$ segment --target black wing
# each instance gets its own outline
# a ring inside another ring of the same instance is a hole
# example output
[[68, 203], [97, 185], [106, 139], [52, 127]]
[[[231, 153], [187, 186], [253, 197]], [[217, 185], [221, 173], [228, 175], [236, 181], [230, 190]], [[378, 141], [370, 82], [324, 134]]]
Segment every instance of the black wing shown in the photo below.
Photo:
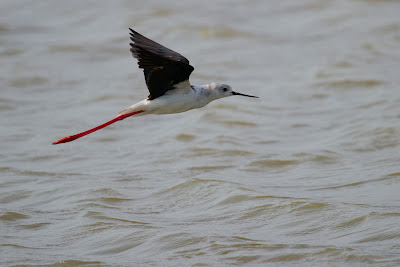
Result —
[[132, 55], [138, 60], [139, 69], [140, 68], [144, 69], [145, 80], [150, 93], [149, 98], [151, 100], [156, 98], [165, 94], [166, 91], [173, 89], [173, 85], [188, 80], [191, 73], [194, 69], [189, 63], [188, 59], [178, 53], [159, 44], [143, 36], [130, 28], [131, 32], [131, 39], [133, 43], [130, 42]]

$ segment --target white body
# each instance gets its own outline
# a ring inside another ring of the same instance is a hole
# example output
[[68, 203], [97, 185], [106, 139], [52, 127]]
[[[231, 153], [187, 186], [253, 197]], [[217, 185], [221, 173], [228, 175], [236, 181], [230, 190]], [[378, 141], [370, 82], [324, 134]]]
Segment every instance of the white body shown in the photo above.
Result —
[[152, 100], [146, 99], [139, 102], [133, 105], [119, 113], [121, 115], [136, 112], [142, 110], [143, 112], [134, 116], [140, 116], [150, 114], [166, 114], [179, 113], [194, 109], [203, 107], [212, 101], [227, 96], [232, 95], [232, 91], [229, 85], [213, 83], [209, 85], [195, 86], [190, 85], [189, 81], [185, 81], [175, 85], [175, 89], [169, 90], [163, 95]]

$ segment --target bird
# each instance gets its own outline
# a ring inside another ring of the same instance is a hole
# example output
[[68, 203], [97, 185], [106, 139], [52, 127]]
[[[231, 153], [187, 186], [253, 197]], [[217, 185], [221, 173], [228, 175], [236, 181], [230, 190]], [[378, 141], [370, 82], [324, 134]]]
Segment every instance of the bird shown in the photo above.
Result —
[[131, 116], [140, 116], [150, 114], [169, 114], [185, 112], [194, 109], [204, 107], [212, 101], [222, 98], [235, 95], [255, 98], [259, 98], [255, 96], [235, 92], [228, 84], [212, 82], [213, 83], [197, 86], [191, 85], [189, 81], [189, 77], [195, 68], [189, 64], [189, 60], [180, 54], [148, 38], [129, 28], [130, 32], [130, 50], [134, 58], [137, 58], [138, 68], [143, 69], [145, 81], [149, 92], [150, 93], [147, 98], [125, 109], [119, 113], [117, 117], [103, 124], [83, 132], [77, 134], [64, 137], [52, 143], [52, 145], [70, 142], [99, 130], [111, 124]]

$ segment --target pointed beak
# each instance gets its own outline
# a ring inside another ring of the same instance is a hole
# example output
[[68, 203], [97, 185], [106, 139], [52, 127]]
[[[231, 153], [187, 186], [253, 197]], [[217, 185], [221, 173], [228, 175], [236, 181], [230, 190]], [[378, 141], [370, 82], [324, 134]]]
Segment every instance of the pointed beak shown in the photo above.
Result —
[[249, 97], [255, 98], [259, 98], [260, 97], [248, 95], [236, 92], [235, 93], [233, 90], [232, 95], [237, 95]]

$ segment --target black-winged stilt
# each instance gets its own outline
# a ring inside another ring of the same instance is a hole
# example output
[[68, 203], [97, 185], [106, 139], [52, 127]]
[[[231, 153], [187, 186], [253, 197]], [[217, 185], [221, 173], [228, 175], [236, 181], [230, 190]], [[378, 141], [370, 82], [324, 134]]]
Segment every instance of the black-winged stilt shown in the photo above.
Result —
[[189, 63], [188, 59], [178, 53], [163, 46], [143, 36], [130, 28], [132, 41], [130, 50], [132, 54], [138, 61], [139, 68], [143, 69], [146, 82], [150, 94], [148, 98], [131, 106], [119, 113], [117, 117], [101, 125], [81, 133], [65, 137], [51, 144], [56, 144], [69, 142], [96, 131], [118, 121], [134, 115], [161, 114], [181, 113], [189, 110], [203, 107], [212, 101], [217, 99], [234, 95], [238, 95], [257, 98], [258, 97], [234, 92], [228, 84], [214, 83], [198, 86], [191, 85], [188, 78], [194, 69]]

